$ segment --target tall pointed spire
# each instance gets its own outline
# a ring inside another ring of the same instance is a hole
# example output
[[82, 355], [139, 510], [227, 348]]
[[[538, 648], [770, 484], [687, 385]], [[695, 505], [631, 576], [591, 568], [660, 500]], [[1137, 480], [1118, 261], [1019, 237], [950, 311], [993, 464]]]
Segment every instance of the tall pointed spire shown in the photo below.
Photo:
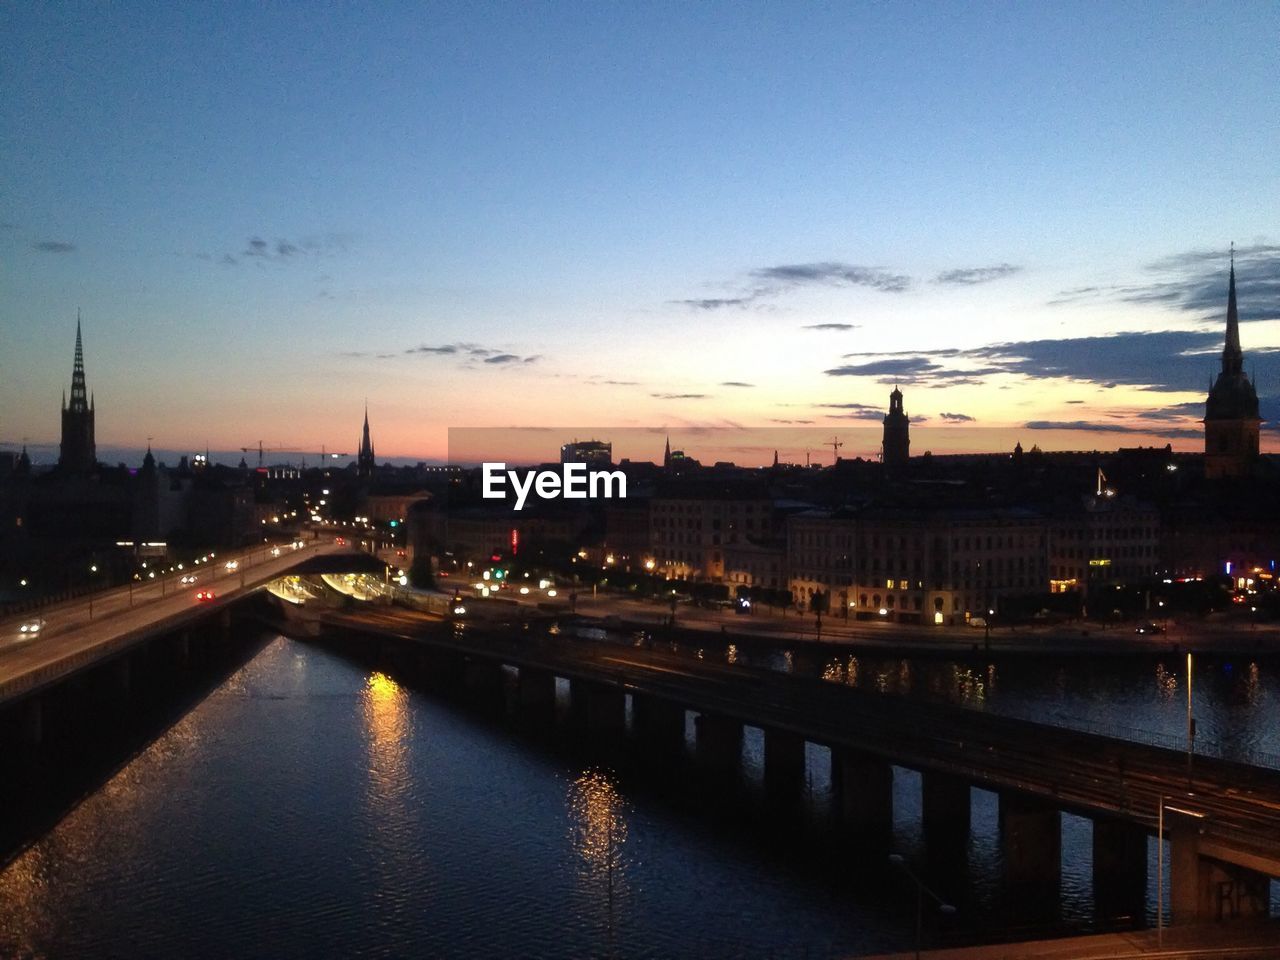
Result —
[[1229, 374], [1242, 374], [1243, 361], [1239, 335], [1239, 327], [1234, 264], [1234, 244], [1232, 244], [1229, 283], [1226, 338], [1223, 354], [1223, 372]]
[[376, 464], [374, 449], [371, 437], [368, 415], [367, 401], [366, 401], [363, 427], [357, 462], [357, 474], [361, 477], [369, 477], [373, 474]]
[[85, 375], [80, 314], [78, 310], [77, 317], [77, 330], [74, 357], [70, 404], [69, 410], [83, 412], [89, 409], [88, 396]]
[[82, 473], [90, 473], [96, 466], [96, 451], [94, 425], [94, 410], [87, 390], [84, 363], [81, 317], [78, 309], [72, 381], [69, 399], [64, 391], [62, 413], [62, 431], [59, 461], [60, 466], [67, 470]]
[[1243, 372], [1243, 357], [1240, 341], [1233, 244], [1231, 254], [1228, 294], [1227, 326], [1222, 358], [1222, 369], [1210, 390], [1206, 401], [1205, 426], [1205, 477], [1211, 478], [1246, 476], [1259, 452], [1259, 404], [1256, 387]]
[[670, 467], [671, 463], [671, 450], [669, 436], [669, 434], [666, 439], [663, 462], [664, 469]]

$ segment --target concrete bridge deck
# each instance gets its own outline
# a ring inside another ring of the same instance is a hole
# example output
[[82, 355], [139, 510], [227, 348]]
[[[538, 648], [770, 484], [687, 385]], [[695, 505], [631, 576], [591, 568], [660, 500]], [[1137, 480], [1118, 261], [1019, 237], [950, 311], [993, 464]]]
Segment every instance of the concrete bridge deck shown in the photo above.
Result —
[[[0, 706], [42, 690], [77, 672], [110, 659], [155, 636], [181, 629], [215, 614], [277, 577], [297, 573], [382, 571], [384, 564], [349, 546], [331, 542], [304, 541], [301, 548], [261, 546], [247, 550], [220, 552], [209, 565], [187, 569], [199, 578], [193, 585], [182, 585], [178, 574], [169, 574], [163, 580], [107, 590], [0, 622]], [[46, 623], [36, 640], [17, 640], [19, 624], [39, 616]], [[216, 594], [211, 602], [197, 602], [196, 592], [208, 589]]]

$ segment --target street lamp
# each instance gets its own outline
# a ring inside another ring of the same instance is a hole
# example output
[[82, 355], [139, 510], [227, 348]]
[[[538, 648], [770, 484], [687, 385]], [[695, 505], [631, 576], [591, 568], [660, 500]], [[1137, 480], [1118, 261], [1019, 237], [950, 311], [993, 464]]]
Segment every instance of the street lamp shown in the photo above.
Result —
[[1192, 703], [1193, 693], [1193, 653], [1189, 650], [1186, 657], [1187, 665], [1187, 788], [1189, 794], [1193, 789], [1193, 767], [1195, 728]]
[[915, 946], [915, 960], [920, 960], [921, 950], [923, 915], [923, 900], [926, 893], [936, 902], [940, 914], [949, 916], [956, 914], [956, 908], [946, 902], [920, 880], [910, 868], [902, 854], [889, 854], [889, 862], [898, 867], [915, 883], [917, 890]]

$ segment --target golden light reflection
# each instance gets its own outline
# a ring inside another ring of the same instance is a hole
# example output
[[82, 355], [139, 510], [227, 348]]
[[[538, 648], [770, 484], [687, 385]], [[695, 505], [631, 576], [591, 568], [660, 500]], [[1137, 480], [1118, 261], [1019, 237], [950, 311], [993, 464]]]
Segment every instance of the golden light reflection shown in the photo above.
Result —
[[1177, 692], [1179, 680], [1177, 674], [1169, 671], [1162, 663], [1158, 663], [1155, 670], [1155, 677], [1157, 692], [1160, 700], [1167, 702], [1173, 699]]
[[408, 748], [411, 732], [411, 718], [407, 691], [388, 675], [375, 671], [367, 678], [362, 698], [362, 710], [368, 741], [370, 782], [369, 786], [370, 802], [375, 805], [393, 801], [404, 793], [409, 781], [408, 760]]
[[579, 859], [579, 879], [590, 897], [609, 903], [626, 890], [626, 860], [622, 852], [629, 836], [626, 806], [612, 778], [604, 772], [588, 769], [570, 785], [567, 796], [571, 847]]
[[972, 668], [956, 666], [953, 669], [953, 679], [955, 695], [960, 703], [977, 705], [985, 703], [987, 696], [987, 685], [984, 677], [974, 673]]
[[738, 649], [736, 644], [730, 643], [727, 648], [726, 654], [727, 656], [727, 662], [732, 665], [738, 663], [739, 654]]

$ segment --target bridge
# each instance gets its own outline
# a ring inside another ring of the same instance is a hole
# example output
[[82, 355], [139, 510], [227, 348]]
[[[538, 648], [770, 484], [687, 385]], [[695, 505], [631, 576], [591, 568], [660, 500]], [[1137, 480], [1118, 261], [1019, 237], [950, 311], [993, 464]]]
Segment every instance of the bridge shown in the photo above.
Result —
[[963, 849], [970, 827], [970, 786], [997, 793], [1005, 878], [1024, 888], [1057, 889], [1060, 882], [1062, 811], [1092, 819], [1094, 892], [1104, 915], [1144, 916], [1148, 874], [1148, 837], [1159, 830], [1169, 840], [1172, 917], [1177, 924], [1268, 915], [1270, 877], [1280, 877], [1280, 771], [1204, 757], [1152, 746], [905, 697], [877, 694], [832, 682], [638, 646], [584, 642], [532, 631], [423, 623], [423, 618], [382, 608], [352, 613], [329, 611], [323, 616], [329, 631], [397, 643], [427, 659], [429, 670], [480, 695], [502, 688], [504, 666], [516, 668], [521, 709], [545, 717], [554, 712], [555, 678], [568, 679], [572, 713], [593, 735], [625, 735], [627, 697], [631, 697], [633, 734], [658, 751], [684, 751], [686, 710], [695, 714], [695, 758], [708, 770], [731, 776], [741, 764], [744, 724], [763, 730], [765, 790], [780, 805], [799, 802], [806, 781], [806, 740], [831, 748], [833, 786], [843, 827], [853, 843], [886, 848], [893, 828], [893, 765], [920, 771], [925, 835], [930, 844]]
[[[0, 711], [21, 707], [24, 712], [20, 725], [25, 739], [39, 741], [41, 725], [41, 692], [81, 673], [113, 663], [119, 679], [128, 684], [128, 654], [158, 637], [176, 635], [182, 643], [185, 631], [216, 616], [227, 626], [232, 605], [277, 579], [291, 575], [314, 575], [361, 572], [384, 576], [385, 565], [367, 554], [338, 542], [297, 541], [298, 545], [260, 545], [247, 550], [217, 553], [202, 563], [140, 583], [119, 587], [0, 621]], [[38, 620], [43, 624], [35, 640], [22, 636], [20, 625]], [[211, 600], [197, 599], [200, 592], [212, 593]]]

